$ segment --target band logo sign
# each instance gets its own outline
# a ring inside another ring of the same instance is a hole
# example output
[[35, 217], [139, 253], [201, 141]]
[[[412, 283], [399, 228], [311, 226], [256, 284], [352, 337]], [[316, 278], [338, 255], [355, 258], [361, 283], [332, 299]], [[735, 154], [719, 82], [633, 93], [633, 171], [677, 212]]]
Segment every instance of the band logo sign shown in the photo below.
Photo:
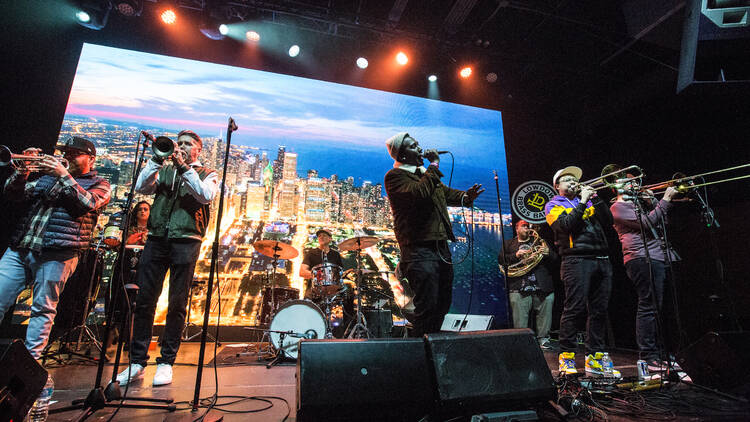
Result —
[[511, 201], [513, 212], [519, 217], [531, 223], [537, 224], [545, 222], [544, 208], [546, 204], [556, 193], [552, 186], [544, 182], [531, 180], [523, 183], [517, 187], [512, 196]]

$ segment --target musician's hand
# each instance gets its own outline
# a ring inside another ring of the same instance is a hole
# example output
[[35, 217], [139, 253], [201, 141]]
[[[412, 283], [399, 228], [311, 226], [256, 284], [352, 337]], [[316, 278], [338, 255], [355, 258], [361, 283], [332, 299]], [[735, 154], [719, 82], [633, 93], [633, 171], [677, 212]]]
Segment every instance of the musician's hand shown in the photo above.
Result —
[[668, 202], [672, 200], [674, 197], [680, 193], [674, 186], [668, 186], [664, 193], [663, 199]]
[[184, 158], [185, 158], [185, 154], [181, 152], [177, 152], [182, 150], [175, 150], [175, 152], [171, 157], [171, 158], [173, 162], [176, 167], [181, 167], [186, 164], [185, 163]]
[[26, 149], [21, 153], [24, 155], [36, 156], [42, 154], [42, 148], [30, 147]]
[[530, 250], [518, 250], [515, 255], [517, 258], [521, 258], [530, 252], [528, 251]]
[[471, 204], [484, 190], [481, 185], [482, 184], [474, 184], [474, 185], [465, 191], [465, 194], [467, 203]]
[[583, 202], [588, 202], [591, 197], [595, 194], [595, 190], [590, 186], [586, 185], [581, 185], [581, 189], [580, 194], [582, 203]]
[[42, 160], [39, 161], [38, 164], [41, 173], [52, 176], [63, 177], [69, 174], [68, 170], [67, 170], [59, 160], [53, 156], [49, 155], [44, 155]]
[[423, 158], [427, 159], [431, 164], [439, 164], [440, 159], [437, 150], [433, 149], [426, 149], [423, 154]]

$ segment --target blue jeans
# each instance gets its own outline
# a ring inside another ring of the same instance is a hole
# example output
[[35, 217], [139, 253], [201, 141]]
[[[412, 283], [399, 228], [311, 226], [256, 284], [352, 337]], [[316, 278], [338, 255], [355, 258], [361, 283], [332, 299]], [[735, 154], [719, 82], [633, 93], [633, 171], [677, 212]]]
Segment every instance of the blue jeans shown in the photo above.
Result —
[[30, 317], [27, 329], [25, 345], [34, 359], [40, 358], [43, 350], [48, 341], [49, 335], [56, 313], [56, 307], [61, 293], [68, 278], [74, 271], [78, 263], [79, 257], [77, 251], [63, 250], [45, 250], [40, 253], [30, 251], [26, 249], [16, 249], [8, 248], [0, 259], [0, 321], [4, 317], [6, 312], [15, 302], [17, 297], [26, 286], [31, 283], [33, 298]]
[[157, 302], [162, 290], [166, 272], [170, 273], [168, 297], [168, 306], [164, 331], [161, 337], [161, 356], [156, 359], [157, 364], [165, 363], [172, 365], [175, 360], [180, 344], [186, 316], [186, 311], [196, 263], [199, 256], [201, 242], [197, 240], [173, 240], [150, 236], [147, 241], [140, 259], [137, 274], [139, 290], [134, 311], [133, 337], [130, 351], [132, 363], [146, 366], [149, 358], [148, 353]]

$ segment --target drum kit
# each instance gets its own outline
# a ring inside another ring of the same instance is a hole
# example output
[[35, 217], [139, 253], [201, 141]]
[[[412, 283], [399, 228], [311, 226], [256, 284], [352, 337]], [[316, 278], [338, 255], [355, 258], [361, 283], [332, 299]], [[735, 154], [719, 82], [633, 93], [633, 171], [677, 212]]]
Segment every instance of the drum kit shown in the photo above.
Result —
[[338, 244], [338, 250], [356, 252], [356, 268], [344, 272], [341, 267], [327, 262], [314, 266], [311, 270], [313, 275], [311, 287], [313, 300], [307, 299], [299, 299], [299, 289], [277, 286], [275, 274], [279, 259], [292, 259], [298, 256], [298, 251], [292, 246], [286, 243], [274, 240], [261, 240], [253, 243], [255, 250], [261, 254], [274, 259], [271, 264], [272, 270], [267, 278], [262, 297], [258, 320], [262, 327], [249, 329], [263, 332], [263, 339], [268, 338], [276, 358], [266, 366], [270, 367], [286, 358], [297, 359], [300, 339], [329, 339], [334, 337], [333, 330], [337, 316], [334, 310], [341, 305], [346, 295], [351, 292], [345, 285], [345, 281], [353, 282], [356, 287], [353, 292], [356, 299], [356, 316], [344, 332], [344, 336], [351, 338], [370, 338], [363, 310], [363, 291], [367, 290], [365, 279], [370, 275], [379, 275], [379, 272], [363, 268], [361, 251], [378, 243], [379, 238], [372, 236], [357, 236], [345, 240]]

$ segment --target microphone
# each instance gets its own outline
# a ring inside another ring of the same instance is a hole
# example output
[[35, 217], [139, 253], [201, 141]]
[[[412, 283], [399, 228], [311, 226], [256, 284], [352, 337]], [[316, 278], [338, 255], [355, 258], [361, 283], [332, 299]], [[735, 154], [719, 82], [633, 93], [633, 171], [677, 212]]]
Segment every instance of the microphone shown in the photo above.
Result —
[[439, 155], [448, 154], [450, 153], [450, 151], [444, 150], [438, 150], [437, 152]]
[[155, 142], [155, 138], [151, 134], [144, 130], [142, 130], [141, 133], [144, 137], [152, 142], [152, 143]]

